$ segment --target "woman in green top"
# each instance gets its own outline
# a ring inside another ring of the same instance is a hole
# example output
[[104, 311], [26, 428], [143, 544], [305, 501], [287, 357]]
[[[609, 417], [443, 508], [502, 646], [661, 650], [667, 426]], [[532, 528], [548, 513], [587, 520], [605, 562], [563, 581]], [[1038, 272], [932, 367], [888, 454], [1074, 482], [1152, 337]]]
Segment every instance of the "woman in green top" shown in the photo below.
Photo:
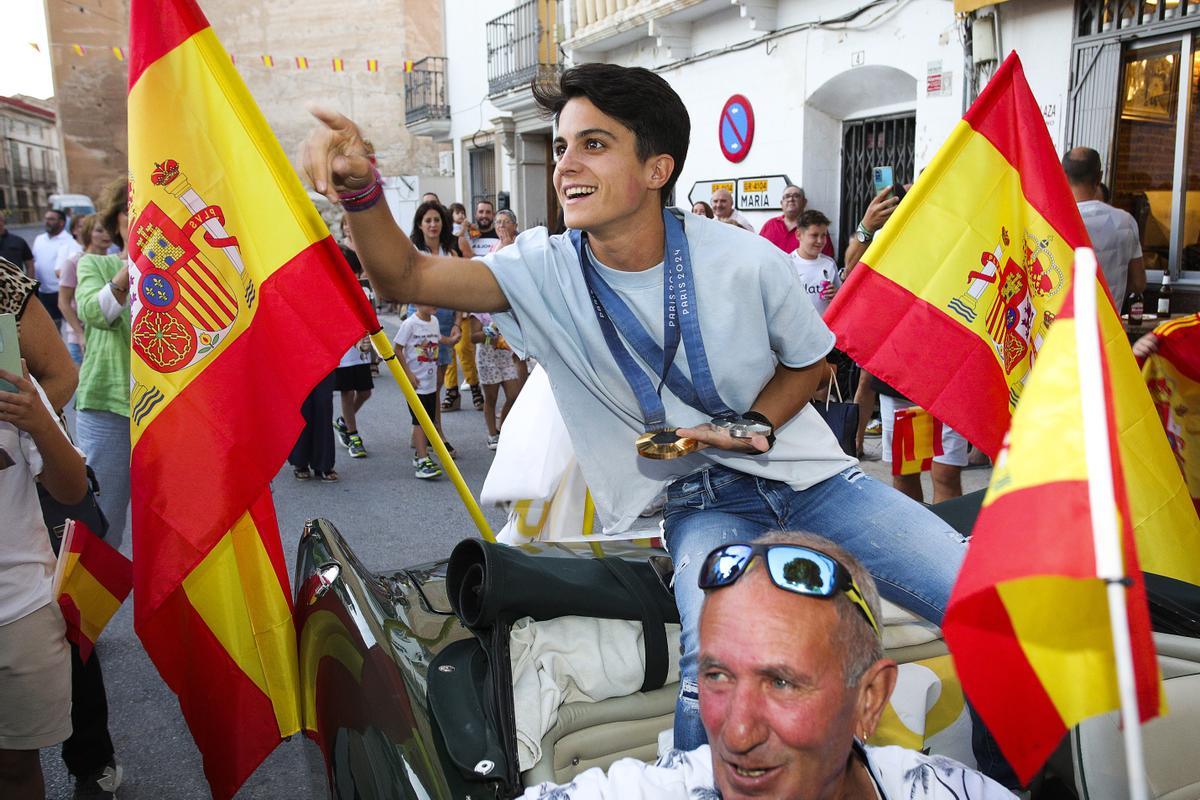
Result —
[[76, 438], [100, 484], [99, 503], [111, 526], [105, 541], [118, 549], [122, 543], [130, 494], [129, 466], [131, 445], [129, 416], [131, 327], [129, 303], [129, 274], [125, 238], [128, 222], [126, 207], [127, 184], [123, 179], [107, 189], [101, 213], [101, 224], [122, 251], [115, 255], [84, 254], [78, 262], [75, 299], [79, 318], [84, 324], [85, 346], [76, 398]]

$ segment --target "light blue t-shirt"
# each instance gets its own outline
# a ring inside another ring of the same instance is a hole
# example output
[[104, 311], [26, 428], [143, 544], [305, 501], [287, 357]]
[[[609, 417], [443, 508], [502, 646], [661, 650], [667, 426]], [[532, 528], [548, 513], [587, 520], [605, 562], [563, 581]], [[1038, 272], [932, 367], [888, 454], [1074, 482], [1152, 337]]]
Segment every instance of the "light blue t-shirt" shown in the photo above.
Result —
[[[577, 256], [567, 235], [551, 236], [541, 227], [522, 232], [514, 244], [480, 259], [494, 272], [511, 310], [493, 316], [511, 347], [522, 356], [533, 356], [546, 370], [585, 480], [591, 490], [605, 533], [626, 531], [671, 481], [717, 463], [751, 475], [782, 481], [801, 491], [858, 462], [843, 453], [828, 426], [810, 405], [778, 429], [776, 444], [769, 453], [753, 456], [710, 448], [675, 460], [657, 461], [638, 456], [634, 440], [644, 432], [639, 405], [605, 342], [588, 295]], [[709, 364], [722, 400], [736, 411], [747, 411], [774, 373], [777, 363], [800, 369], [824, 358], [835, 341], [802, 290], [788, 256], [768, 241], [734, 227], [688, 214], [684, 219], [693, 267], [694, 297]], [[605, 280], [625, 301], [660, 346], [663, 342], [663, 264], [638, 272], [618, 271], [596, 262]], [[708, 415], [685, 404], [665, 387], [662, 394], [669, 426], [689, 427], [710, 421]], [[686, 375], [690, 375], [684, 346], [680, 346], [675, 362]], [[626, 349], [654, 376], [662, 365], [645, 365], [631, 347]]]

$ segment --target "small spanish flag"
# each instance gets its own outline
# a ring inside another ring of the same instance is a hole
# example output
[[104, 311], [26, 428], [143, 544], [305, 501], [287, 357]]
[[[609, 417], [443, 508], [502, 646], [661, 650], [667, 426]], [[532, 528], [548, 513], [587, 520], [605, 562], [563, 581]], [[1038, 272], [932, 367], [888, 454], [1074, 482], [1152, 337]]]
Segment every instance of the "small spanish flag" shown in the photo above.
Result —
[[307, 70], [309, 67], [309, 65], [307, 57], [300, 56], [295, 58], [296, 67], [301, 70]]
[[340, 72], [344, 71], [344, 60], [341, 58], [332, 58], [332, 68], [334, 72]]
[[404, 70], [406, 73], [413, 72], [414, 64], [413, 60], [405, 60], [404, 65]]
[[79, 647], [80, 657], [86, 663], [100, 634], [132, 589], [132, 562], [100, 538], [81, 522], [69, 520], [65, 528], [54, 583], [54, 592], [67, 624], [67, 638]]
[[119, 61], [125, 61], [126, 56], [124, 48], [117, 46], [112, 47], [112, 52], [115, 58]]
[[896, 410], [892, 441], [892, 475], [908, 475], [917, 474], [931, 469], [932, 458], [943, 454], [942, 439], [942, 423], [926, 411], [917, 406]]
[[273, 68], [274, 64], [274, 58], [270, 55], [262, 55], [261, 58], [263, 65], [269, 68]]
[[379, 71], [379, 65], [377, 59], [367, 59], [367, 72], [375, 73]]
[[86, 48], [81, 45], [77, 44], [72, 44], [71, 47], [72, 51], [78, 56], [83, 56], [86, 52]]

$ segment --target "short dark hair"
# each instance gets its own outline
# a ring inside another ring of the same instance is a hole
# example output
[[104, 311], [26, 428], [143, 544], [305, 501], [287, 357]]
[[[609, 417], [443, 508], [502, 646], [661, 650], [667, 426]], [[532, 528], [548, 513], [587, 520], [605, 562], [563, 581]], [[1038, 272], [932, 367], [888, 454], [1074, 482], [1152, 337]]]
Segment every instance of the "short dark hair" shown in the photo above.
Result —
[[660, 200], [664, 207], [684, 166], [690, 138], [690, 118], [682, 99], [660, 75], [640, 67], [624, 67], [612, 64], [590, 63], [568, 68], [557, 81], [535, 82], [532, 88], [534, 97], [541, 109], [556, 122], [568, 101], [578, 97], [585, 97], [603, 113], [615, 119], [634, 133], [638, 158], [645, 161], [656, 155], [667, 154], [675, 160], [673, 172], [660, 190]]
[[1095, 187], [1100, 183], [1102, 176], [1102, 166], [1099, 154], [1095, 149], [1083, 147], [1078, 147], [1072, 149], [1065, 154], [1062, 160], [1062, 166], [1070, 184]]
[[114, 180], [104, 188], [100, 196], [100, 222], [113, 240], [120, 248], [125, 249], [125, 238], [127, 231], [120, 229], [119, 216], [122, 212], [128, 213], [128, 192], [129, 182], [127, 177], [121, 177]]
[[52, 213], [57, 214], [64, 223], [67, 221], [67, 215], [65, 210], [58, 208], [52, 207], [47, 209], [47, 213]]
[[486, 204], [490, 206], [494, 209], [495, 205], [492, 200], [484, 198], [476, 201], [476, 207], [481, 204]]
[[820, 225], [827, 226], [831, 224], [830, 219], [820, 211], [814, 209], [810, 209], [804, 211], [799, 217], [797, 223], [798, 229], [802, 230], [815, 225]]

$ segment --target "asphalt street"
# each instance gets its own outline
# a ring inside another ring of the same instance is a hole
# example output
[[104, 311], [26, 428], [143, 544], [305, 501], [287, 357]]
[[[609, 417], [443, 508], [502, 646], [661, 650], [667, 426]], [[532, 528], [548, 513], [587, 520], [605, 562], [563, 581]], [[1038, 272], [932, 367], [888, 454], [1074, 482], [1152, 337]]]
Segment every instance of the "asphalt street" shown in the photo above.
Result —
[[[410, 421], [399, 388], [386, 372], [376, 381], [376, 392], [361, 412], [359, 425], [370, 457], [352, 460], [340, 447], [336, 467], [342, 478], [338, 483], [297, 482], [286, 464], [272, 483], [284, 549], [290, 571], [301, 529], [308, 518], [323, 517], [336, 523], [367, 568], [382, 570], [446, 557], [456, 542], [477, 533], [449, 480], [424, 481], [416, 479], [411, 468]], [[104, 669], [110, 707], [110, 728], [125, 777], [117, 796], [123, 800], [171, 800], [210, 797], [197, 750], [184, 723], [176, 699], [161, 680], [133, 631], [133, 602], [126, 602], [104, 633], [97, 647]], [[300, 734], [281, 744], [237, 794], [238, 799], [326, 798], [324, 770], [319, 750]], [[457, 465], [477, 495], [491, 462], [482, 415], [471, 407], [469, 394], [464, 394], [463, 410], [444, 415], [444, 429], [458, 451]], [[54, 747], [42, 752], [48, 799], [65, 800], [71, 797], [73, 784]], [[868, 439], [865, 471], [888, 482], [888, 468], [878, 461], [878, 439]], [[990, 469], [965, 471], [964, 490], [986, 487]], [[484, 510], [496, 530], [503, 524], [503, 514], [494, 508]], [[395, 317], [384, 321], [389, 331], [396, 327]], [[130, 556], [128, 533], [122, 550]], [[932, 490], [925, 475], [927, 498]]]

